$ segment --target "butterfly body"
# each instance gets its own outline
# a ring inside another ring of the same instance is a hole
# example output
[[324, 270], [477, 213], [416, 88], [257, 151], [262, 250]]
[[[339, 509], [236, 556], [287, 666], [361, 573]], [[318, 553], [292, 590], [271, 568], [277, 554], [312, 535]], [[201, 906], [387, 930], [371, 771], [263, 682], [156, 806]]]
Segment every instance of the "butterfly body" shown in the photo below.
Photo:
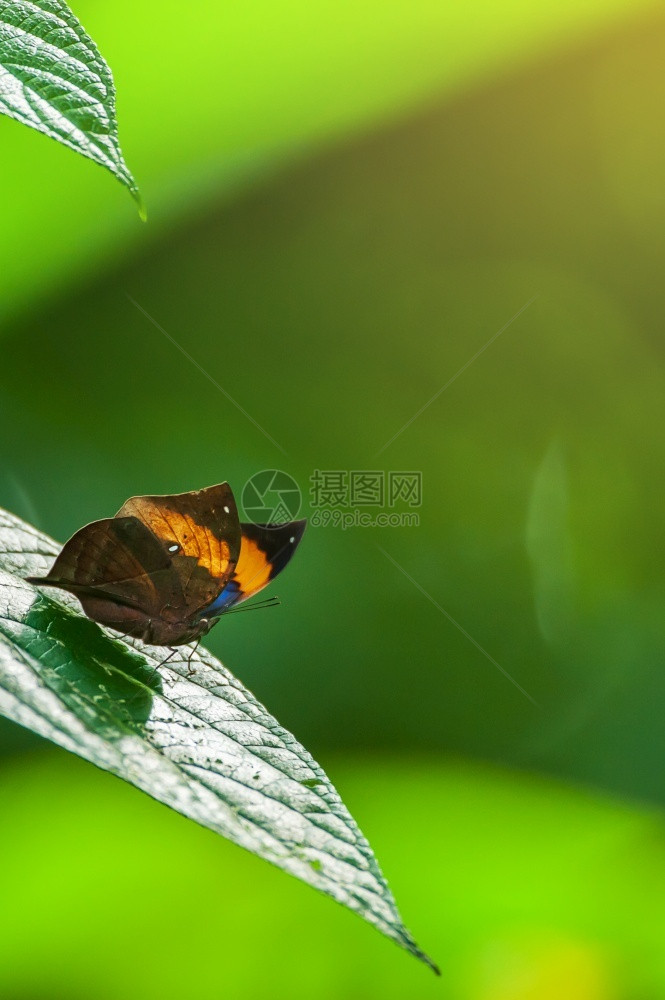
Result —
[[179, 495], [131, 497], [114, 517], [96, 521], [83, 527], [66, 543], [46, 577], [30, 578], [30, 582], [63, 589], [77, 596], [86, 615], [100, 624], [155, 645], [175, 646], [195, 640], [208, 632], [226, 610], [261, 590], [286, 565], [303, 535], [305, 520], [272, 527], [240, 523], [231, 487], [226, 483], [198, 491]]

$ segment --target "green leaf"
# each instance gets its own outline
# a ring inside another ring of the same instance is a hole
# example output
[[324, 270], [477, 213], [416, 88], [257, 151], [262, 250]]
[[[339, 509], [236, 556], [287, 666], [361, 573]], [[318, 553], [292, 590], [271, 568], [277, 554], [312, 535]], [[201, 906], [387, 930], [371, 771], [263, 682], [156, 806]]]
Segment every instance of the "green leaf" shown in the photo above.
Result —
[[206, 651], [192, 655], [188, 647], [162, 667], [164, 649], [119, 640], [82, 615], [75, 599], [46, 597], [22, 577], [46, 572], [59, 548], [53, 540], [0, 509], [0, 713], [137, 786], [160, 801], [294, 875], [350, 908], [438, 972], [433, 963], [417, 946], [402, 923], [391, 894], [367, 842], [322, 769], [308, 753], [224, 667]]
[[128, 188], [143, 210], [137, 186], [125, 163], [119, 144], [115, 108], [115, 91], [111, 71], [94, 44], [74, 15], [61, 0], [0, 0], [0, 112], [47, 135], [107, 168]]

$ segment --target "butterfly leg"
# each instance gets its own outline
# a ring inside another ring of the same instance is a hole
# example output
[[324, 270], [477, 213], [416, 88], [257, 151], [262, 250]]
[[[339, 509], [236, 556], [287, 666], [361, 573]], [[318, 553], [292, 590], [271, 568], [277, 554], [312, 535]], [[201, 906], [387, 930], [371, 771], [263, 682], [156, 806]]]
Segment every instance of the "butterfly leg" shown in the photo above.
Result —
[[[133, 629], [130, 629], [130, 631], [124, 633], [118, 632], [118, 634], [113, 636], [114, 640], [124, 641], [132, 635]], [[116, 632], [115, 628], [113, 631]]]
[[135, 695], [134, 694], [130, 700], [130, 702], [141, 697], [145, 694], [144, 688], [146, 687], [152, 691], [155, 691], [152, 686], [155, 679], [159, 677], [159, 669], [179, 651], [174, 646], [173, 648], [169, 647], [170, 651], [168, 656], [163, 660], [154, 666], [149, 676], [141, 682], [141, 686]]
[[159, 672], [160, 668], [172, 658], [179, 650], [175, 647], [167, 647], [171, 650], [168, 655], [154, 667], [151, 674], [145, 683], [150, 686], [155, 677], [159, 676]]
[[196, 669], [191, 667], [192, 658], [197, 650], [201, 640], [198, 638], [192, 645], [188, 659], [187, 664], [188, 667], [186, 675], [188, 678], [195, 675]]
[[169, 655], [163, 660], [159, 663], [155, 669], [156, 671], [160, 668], [172, 658], [178, 651], [178, 647], [168, 647], [170, 650]]

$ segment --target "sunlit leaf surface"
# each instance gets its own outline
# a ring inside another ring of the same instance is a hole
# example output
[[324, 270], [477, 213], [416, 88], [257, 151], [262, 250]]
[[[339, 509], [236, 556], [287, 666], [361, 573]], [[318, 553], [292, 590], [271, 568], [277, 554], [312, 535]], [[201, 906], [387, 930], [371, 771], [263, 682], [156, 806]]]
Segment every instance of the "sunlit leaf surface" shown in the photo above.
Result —
[[125, 163], [120, 149], [115, 114], [115, 90], [111, 72], [92, 40], [66, 5], [59, 0], [0, 0], [0, 112], [5, 114], [53, 138], [107, 168], [139, 199], [137, 186]]
[[159, 669], [166, 652], [161, 648], [131, 645], [114, 638], [76, 610], [77, 602], [48, 598], [22, 579], [24, 575], [44, 573], [59, 548], [52, 540], [5, 512], [0, 511], [0, 713], [135, 785], [157, 799], [323, 891], [356, 912], [416, 956], [431, 964], [402, 925], [395, 903], [368, 844], [317, 762], [218, 661], [204, 651], [191, 656], [188, 647]]

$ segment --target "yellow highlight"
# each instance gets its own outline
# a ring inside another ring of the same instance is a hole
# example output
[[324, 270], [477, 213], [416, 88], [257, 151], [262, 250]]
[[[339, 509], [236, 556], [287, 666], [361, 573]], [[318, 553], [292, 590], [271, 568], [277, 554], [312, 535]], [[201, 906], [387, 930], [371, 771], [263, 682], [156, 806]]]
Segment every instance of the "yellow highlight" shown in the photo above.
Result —
[[535, 937], [530, 933], [519, 939], [494, 941], [482, 957], [479, 970], [475, 969], [473, 977], [478, 988], [471, 992], [472, 1000], [565, 1000], [616, 1000], [617, 994], [611, 983], [607, 964], [595, 945], [563, 937], [553, 932], [552, 936]]

